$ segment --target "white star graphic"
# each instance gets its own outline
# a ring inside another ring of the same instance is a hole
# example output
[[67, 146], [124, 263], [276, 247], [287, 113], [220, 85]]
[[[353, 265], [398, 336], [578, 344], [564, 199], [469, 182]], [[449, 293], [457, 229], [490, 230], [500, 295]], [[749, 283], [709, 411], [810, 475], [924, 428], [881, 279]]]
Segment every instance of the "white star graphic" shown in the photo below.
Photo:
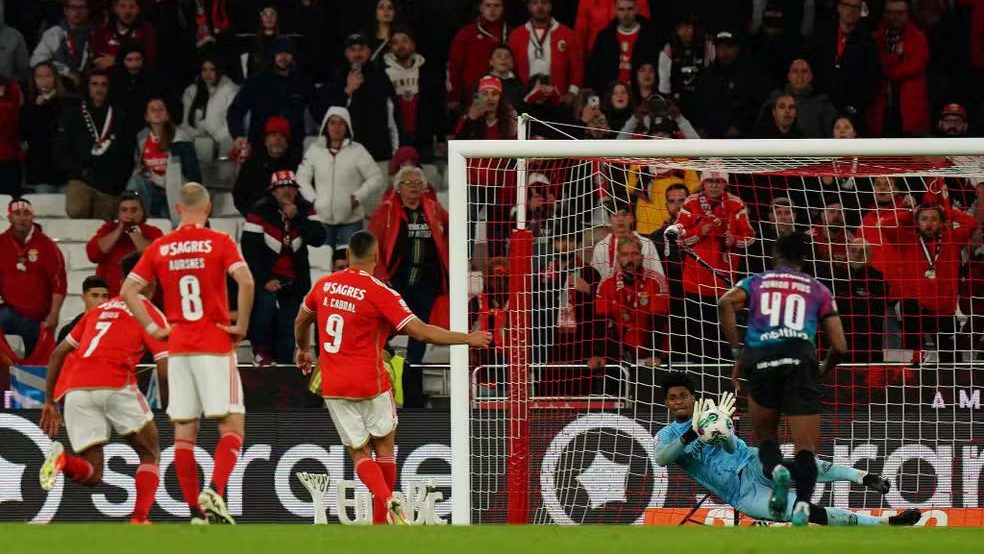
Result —
[[626, 491], [628, 475], [630, 466], [617, 463], [609, 459], [603, 453], [597, 453], [589, 466], [580, 474], [575, 477], [587, 493], [592, 509], [598, 508], [610, 502], [626, 502]]
[[22, 475], [27, 466], [9, 462], [0, 456], [0, 504], [7, 502], [14, 501], [18, 502], [23, 501], [21, 490]]

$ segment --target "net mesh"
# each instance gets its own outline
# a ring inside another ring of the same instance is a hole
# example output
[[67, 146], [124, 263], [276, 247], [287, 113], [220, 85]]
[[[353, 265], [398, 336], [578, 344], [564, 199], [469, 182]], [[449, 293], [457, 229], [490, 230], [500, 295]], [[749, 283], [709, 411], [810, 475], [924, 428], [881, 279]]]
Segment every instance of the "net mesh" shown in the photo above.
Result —
[[[494, 332], [494, 345], [469, 353], [472, 523], [640, 523], [652, 517], [653, 508], [723, 507], [675, 467], [659, 468], [652, 458], [656, 432], [669, 421], [659, 384], [668, 370], [686, 371], [697, 380], [698, 394], [713, 396], [730, 389], [731, 355], [719, 331], [716, 298], [741, 277], [769, 269], [772, 242], [795, 229], [813, 238], [808, 268], [834, 292], [851, 349], [847, 362], [826, 378], [820, 459], [884, 474], [894, 486], [885, 497], [850, 483], [818, 483], [815, 502], [856, 509], [981, 508], [984, 501], [980, 359], [984, 312], [984, 249], [976, 223], [983, 211], [976, 174], [984, 175], [984, 158], [760, 158], [748, 159], [467, 159], [468, 204], [450, 208], [468, 212], [469, 327]], [[735, 421], [738, 435], [754, 445], [742, 395]], [[702, 173], [727, 180], [722, 197], [702, 183]], [[682, 223], [689, 231], [680, 242], [666, 235], [668, 225]], [[526, 182], [525, 198], [517, 198], [520, 181]], [[984, 524], [975, 512], [970, 523]]]

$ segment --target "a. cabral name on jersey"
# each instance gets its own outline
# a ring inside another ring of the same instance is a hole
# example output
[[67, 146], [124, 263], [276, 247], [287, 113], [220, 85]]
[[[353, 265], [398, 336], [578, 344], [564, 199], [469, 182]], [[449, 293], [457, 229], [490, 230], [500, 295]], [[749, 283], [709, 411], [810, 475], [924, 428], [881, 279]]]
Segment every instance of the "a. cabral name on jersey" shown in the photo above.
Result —
[[327, 294], [345, 296], [361, 301], [365, 298], [366, 290], [348, 285], [333, 282], [323, 284], [323, 292]]

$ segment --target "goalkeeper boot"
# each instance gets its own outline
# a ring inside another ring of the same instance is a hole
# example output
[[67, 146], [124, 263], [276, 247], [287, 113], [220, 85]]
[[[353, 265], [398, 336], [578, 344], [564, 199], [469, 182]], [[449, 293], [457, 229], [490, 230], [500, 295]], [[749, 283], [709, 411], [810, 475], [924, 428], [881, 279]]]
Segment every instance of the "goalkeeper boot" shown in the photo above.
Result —
[[868, 489], [879, 493], [883, 495], [888, 493], [891, 487], [891, 483], [888, 480], [881, 476], [876, 474], [868, 473], [862, 479], [862, 484]]
[[810, 507], [809, 503], [802, 501], [798, 501], [794, 506], [791, 519], [793, 526], [800, 527], [808, 525], [810, 514]]
[[387, 522], [392, 525], [408, 525], [410, 524], [406, 517], [402, 503], [397, 497], [392, 497], [386, 502], [387, 510]]
[[213, 522], [223, 524], [228, 524], [235, 525], [235, 521], [229, 513], [224, 499], [215, 491], [210, 487], [202, 491], [199, 497], [199, 504]]
[[904, 511], [899, 514], [889, 517], [888, 520], [889, 525], [894, 526], [912, 526], [919, 522], [921, 518], [921, 511], [913, 508]]
[[789, 501], [789, 493], [792, 480], [789, 470], [783, 465], [779, 464], [772, 470], [772, 492], [769, 502], [769, 509], [771, 518], [776, 521], [782, 521], [785, 519]]
[[50, 491], [54, 486], [56, 481], [64, 466], [65, 461], [64, 454], [64, 446], [58, 441], [53, 441], [44, 463], [41, 468], [39, 474], [39, 479], [41, 488], [46, 491]]

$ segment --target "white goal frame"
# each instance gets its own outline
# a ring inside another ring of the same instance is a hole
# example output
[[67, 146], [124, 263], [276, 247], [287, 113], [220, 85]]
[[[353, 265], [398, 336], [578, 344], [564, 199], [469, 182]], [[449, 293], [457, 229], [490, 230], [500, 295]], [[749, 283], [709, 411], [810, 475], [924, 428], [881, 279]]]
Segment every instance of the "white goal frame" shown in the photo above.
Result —
[[[984, 138], [830, 139], [764, 139], [636, 140], [521, 140], [453, 140], [449, 142], [448, 167], [449, 199], [449, 263], [450, 325], [452, 330], [464, 332], [468, 330], [468, 289], [469, 271], [461, 269], [468, 267], [467, 220], [467, 159], [472, 158], [514, 158], [518, 160], [517, 198], [521, 208], [526, 199], [523, 158], [746, 158], [932, 157], [984, 156]], [[471, 494], [470, 378], [467, 346], [452, 346], [450, 352], [451, 488], [453, 525], [471, 524]], [[525, 120], [520, 116], [520, 137], [524, 136]], [[926, 171], [915, 170], [910, 175], [926, 175]], [[906, 176], [906, 172], [894, 172], [898, 176]]]

